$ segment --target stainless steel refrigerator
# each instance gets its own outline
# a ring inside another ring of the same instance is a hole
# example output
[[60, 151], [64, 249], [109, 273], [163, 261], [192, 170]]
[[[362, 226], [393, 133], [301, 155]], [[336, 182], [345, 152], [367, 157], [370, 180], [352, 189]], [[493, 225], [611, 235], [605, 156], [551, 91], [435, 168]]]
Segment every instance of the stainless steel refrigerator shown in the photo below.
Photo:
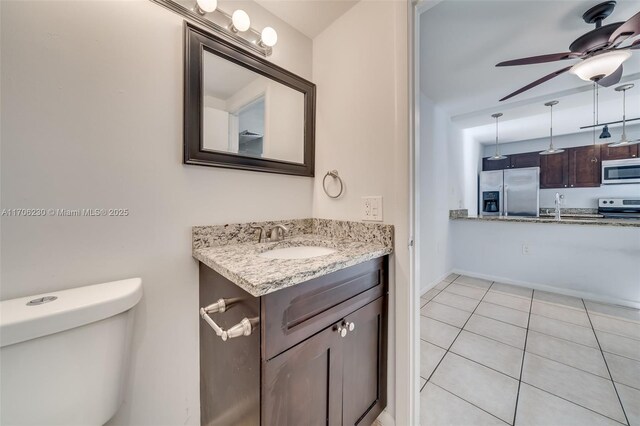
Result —
[[512, 169], [480, 172], [479, 211], [480, 216], [520, 216], [539, 217], [539, 179], [540, 171], [539, 167]]

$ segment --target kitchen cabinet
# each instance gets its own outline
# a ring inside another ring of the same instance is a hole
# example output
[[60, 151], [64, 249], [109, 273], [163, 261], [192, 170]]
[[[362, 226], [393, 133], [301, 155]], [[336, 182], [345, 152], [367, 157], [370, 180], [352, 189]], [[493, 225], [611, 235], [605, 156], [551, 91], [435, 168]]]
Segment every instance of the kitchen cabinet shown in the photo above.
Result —
[[606, 145], [601, 145], [601, 161], [612, 160], [624, 159], [631, 158], [636, 158], [640, 156], [640, 145], [636, 145], [638, 144], [624, 147], [610, 147]]
[[569, 184], [569, 151], [565, 151], [561, 153], [548, 155], [540, 155], [540, 189], [551, 188], [567, 188]]
[[541, 155], [537, 152], [531, 152], [518, 154], [514, 154], [509, 156], [510, 160], [510, 168], [521, 168], [536, 167], [540, 167], [540, 159]]
[[483, 158], [482, 170], [485, 171], [501, 170], [506, 169], [510, 167], [510, 159], [508, 155], [507, 158], [500, 160], [489, 160], [489, 157]]
[[599, 145], [591, 145], [568, 149], [569, 163], [569, 187], [599, 187], [601, 183], [601, 150]]
[[200, 263], [200, 306], [206, 306], [222, 298], [234, 302], [224, 313], [211, 314], [213, 320], [225, 329], [245, 318], [259, 318], [261, 324], [249, 335], [223, 341], [204, 320], [200, 322], [201, 425], [344, 425], [370, 425], [386, 406], [388, 257], [384, 256], [255, 298], [204, 264]]

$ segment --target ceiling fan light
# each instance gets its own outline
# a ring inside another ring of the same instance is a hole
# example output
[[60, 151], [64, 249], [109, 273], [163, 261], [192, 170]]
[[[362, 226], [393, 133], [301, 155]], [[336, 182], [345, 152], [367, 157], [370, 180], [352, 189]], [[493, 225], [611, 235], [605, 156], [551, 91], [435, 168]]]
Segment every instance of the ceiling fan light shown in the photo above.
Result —
[[600, 79], [608, 76], [617, 70], [620, 65], [632, 56], [628, 50], [618, 50], [614, 51], [606, 52], [586, 59], [574, 65], [569, 71], [583, 80], [588, 81], [592, 81], [595, 79]]

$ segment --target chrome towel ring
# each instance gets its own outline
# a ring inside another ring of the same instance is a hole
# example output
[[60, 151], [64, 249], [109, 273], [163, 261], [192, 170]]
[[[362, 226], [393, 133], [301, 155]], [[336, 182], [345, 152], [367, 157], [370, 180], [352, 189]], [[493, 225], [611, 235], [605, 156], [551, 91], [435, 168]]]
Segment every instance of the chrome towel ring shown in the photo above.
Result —
[[[339, 198], [342, 194], [344, 189], [344, 185], [342, 180], [338, 174], [338, 170], [331, 170], [326, 173], [323, 179], [322, 186], [323, 184], [323, 189], [327, 196], [334, 199]], [[338, 181], [340, 185], [340, 190], [338, 194], [336, 195], [331, 195], [328, 191], [326, 187], [326, 181], [327, 177], [331, 177], [338, 180]]]

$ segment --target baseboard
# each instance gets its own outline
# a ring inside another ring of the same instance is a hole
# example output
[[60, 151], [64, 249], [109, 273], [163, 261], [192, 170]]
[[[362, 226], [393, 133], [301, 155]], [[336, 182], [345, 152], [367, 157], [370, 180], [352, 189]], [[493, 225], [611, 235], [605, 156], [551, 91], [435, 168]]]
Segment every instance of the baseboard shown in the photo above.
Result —
[[426, 286], [420, 289], [420, 296], [422, 296], [427, 292], [434, 287], [452, 273], [455, 271], [451, 270], [447, 272], [437, 279], [433, 281]]
[[616, 298], [588, 292], [563, 288], [544, 284], [513, 280], [508, 278], [493, 275], [481, 274], [474, 272], [454, 268], [453, 273], [470, 276], [471, 277], [489, 280], [521, 287], [526, 287], [538, 290], [551, 292], [595, 301], [640, 309], [640, 302]]
[[391, 416], [385, 408], [378, 417], [373, 423], [372, 426], [395, 426], [395, 419]]

